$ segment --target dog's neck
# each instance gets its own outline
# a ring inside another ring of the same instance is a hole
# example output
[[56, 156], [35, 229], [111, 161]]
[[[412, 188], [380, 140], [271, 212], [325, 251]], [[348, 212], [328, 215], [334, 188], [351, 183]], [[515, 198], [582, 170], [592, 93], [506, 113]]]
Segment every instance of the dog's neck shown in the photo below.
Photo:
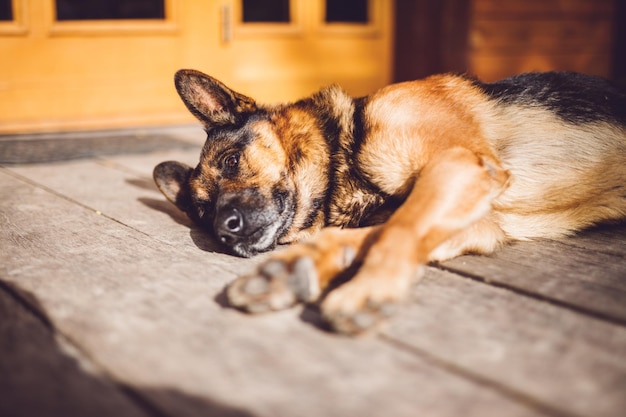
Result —
[[378, 216], [380, 208], [384, 206], [389, 197], [372, 185], [370, 181], [361, 175], [362, 170], [358, 169], [358, 154], [361, 146], [367, 135], [367, 124], [364, 117], [364, 110], [369, 98], [365, 97], [354, 99], [337, 86], [331, 86], [321, 91], [313, 97], [313, 101], [318, 107], [324, 119], [322, 128], [324, 137], [330, 149], [328, 196], [325, 209], [326, 225], [345, 227], [357, 227], [379, 221], [373, 218]]

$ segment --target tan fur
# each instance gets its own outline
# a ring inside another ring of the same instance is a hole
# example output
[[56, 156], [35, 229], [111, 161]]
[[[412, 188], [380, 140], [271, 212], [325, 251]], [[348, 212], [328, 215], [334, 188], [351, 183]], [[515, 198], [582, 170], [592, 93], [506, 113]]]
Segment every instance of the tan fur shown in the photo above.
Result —
[[[288, 108], [281, 114], [282, 118], [275, 118], [275, 127], [276, 135], [284, 150], [289, 153], [302, 152], [302, 162], [292, 167], [295, 183], [299, 185], [300, 204], [307, 207], [311, 205], [313, 199], [321, 197], [325, 191], [328, 182], [324, 180], [327, 175], [323, 168], [330, 157], [326, 147], [322, 145], [324, 141], [321, 136], [309, 138], [310, 132], [317, 132], [311, 127], [315, 122], [307, 112], [297, 109]], [[301, 225], [305, 221], [304, 212], [300, 211], [294, 219], [290, 233], [281, 238], [280, 243], [285, 244], [309, 237], [314, 231], [301, 229]], [[318, 218], [315, 222], [315, 232], [323, 223], [323, 213], [319, 213]], [[302, 146], [302, 139], [306, 135], [307, 146]]]

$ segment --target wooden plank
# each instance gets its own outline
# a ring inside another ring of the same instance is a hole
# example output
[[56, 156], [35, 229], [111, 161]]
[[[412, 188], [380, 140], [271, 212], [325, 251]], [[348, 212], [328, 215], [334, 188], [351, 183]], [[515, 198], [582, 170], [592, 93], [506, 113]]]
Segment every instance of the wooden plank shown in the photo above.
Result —
[[140, 417], [149, 415], [126, 395], [104, 375], [99, 375], [89, 362], [60, 339], [36, 317], [18, 302], [0, 285], [0, 416], [10, 417], [57, 416], [99, 416]]
[[[610, 320], [626, 323], [626, 280], [626, 259], [623, 242], [608, 247], [606, 251], [588, 250], [590, 237], [576, 245], [576, 238], [571, 238], [562, 242], [548, 240], [533, 242], [516, 242], [488, 257], [474, 256], [464, 256], [443, 263], [443, 267], [449, 270], [476, 277], [487, 282], [512, 288], [564, 305]], [[626, 228], [622, 227], [616, 229], [611, 238], [615, 241], [624, 240]], [[594, 232], [589, 232], [592, 237]]]
[[[105, 161], [99, 163], [92, 160], [84, 160], [65, 163], [62, 169], [50, 169], [56, 165], [33, 165], [12, 167], [11, 171], [51, 189], [67, 198], [77, 202], [104, 216], [117, 219], [125, 225], [140, 231], [172, 246], [191, 244], [208, 251], [220, 251], [219, 246], [190, 222], [187, 216], [166, 200], [156, 187], [151, 177], [152, 167], [136, 170], [134, 166], [125, 167]], [[197, 157], [199, 151], [172, 151], [167, 153], [161, 152], [151, 154], [152, 158], [163, 160], [169, 157], [186, 161]]]
[[[352, 340], [325, 333], [302, 323], [311, 319], [299, 309], [254, 318], [222, 307], [220, 303], [223, 286], [235, 276], [230, 268], [240, 269], [216, 255], [205, 253], [190, 245], [182, 247], [168, 245], [62, 197], [9, 176], [4, 171], [0, 176], [0, 242], [4, 249], [0, 254], [0, 277], [23, 291], [29, 291], [57, 330], [73, 341], [118, 380], [162, 410], [172, 415], [336, 416], [423, 415], [457, 416], [462, 409], [467, 416], [487, 416], [498, 410], [498, 416], [519, 416], [542, 415], [541, 410], [441, 368], [415, 355], [375, 338]], [[83, 185], [96, 193], [107, 193], [106, 188], [116, 184], [89, 176]], [[49, 172], [65, 170], [65, 166], [48, 167]]]
[[386, 333], [389, 338], [406, 347], [460, 372], [480, 375], [485, 384], [494, 384], [514, 395], [544, 404], [556, 414], [616, 417], [622, 416], [626, 406], [626, 328], [562, 309], [551, 304], [520, 296], [513, 292], [464, 279], [448, 272], [430, 269], [423, 281], [415, 288], [411, 301], [392, 323]]
[[[477, 275], [492, 282], [504, 284], [598, 314], [626, 321], [626, 306], [622, 301], [626, 295], [626, 285], [620, 282], [621, 276], [626, 276], [626, 262], [614, 259], [611, 253], [591, 252], [584, 248], [564, 246], [556, 242], [519, 243], [506, 248], [492, 257], [461, 257], [444, 265], [467, 275]], [[62, 170], [51, 170], [45, 165], [11, 169], [31, 180], [44, 185], [107, 216], [170, 245], [196, 246], [209, 251], [221, 250], [207, 234], [191, 224], [188, 219], [171, 204], [166, 202], [149, 179], [140, 174], [148, 170], [159, 160], [168, 159], [168, 153], [163, 152], [142, 157], [129, 157], [123, 162], [118, 158], [117, 166], [128, 166], [139, 173], [139, 177], [130, 176], [116, 169], [106, 169], [90, 161], [77, 162], [64, 165]], [[239, 263], [226, 254], [219, 259]], [[184, 157], [190, 153], [178, 153], [175, 158]], [[626, 250], [623, 245], [615, 248]]]
[[559, 239], [559, 242], [575, 247], [592, 251], [599, 252], [623, 258], [626, 258], [626, 222], [619, 224], [608, 224], [600, 225], [572, 236]]
[[[486, 305], [484, 299], [491, 299], [501, 291], [482, 284], [470, 282], [471, 286], [462, 286], [454, 293], [454, 297], [440, 298], [440, 287], [424, 291], [424, 284], [418, 286], [418, 298], [409, 308], [425, 300], [440, 299], [440, 303], [425, 310], [402, 312], [392, 326], [403, 325], [405, 319], [414, 325], [427, 326], [420, 331], [424, 338], [442, 331], [428, 328], [429, 321], [445, 320], [445, 337], [436, 338], [436, 346], [419, 344], [408, 345], [442, 366], [449, 365], [461, 369], [460, 374], [486, 381], [503, 395], [535, 402], [540, 409], [553, 414], [613, 415], [614, 411], [623, 405], [615, 395], [615, 387], [623, 389], [620, 378], [624, 377], [623, 366], [615, 366], [614, 362], [621, 363], [620, 349], [624, 350], [622, 327], [616, 326], [551, 306], [540, 300], [530, 300], [520, 297], [521, 301], [513, 302], [520, 296], [511, 293], [511, 298], [497, 297], [498, 302], [490, 307], [482, 316], [476, 313], [469, 322], [474, 326], [479, 327], [494, 320], [495, 331], [490, 327], [486, 329], [484, 334], [477, 330], [479, 337], [468, 339], [464, 327], [468, 325], [468, 321], [460, 320], [456, 327], [450, 324], [463, 315], [451, 308], [457, 298], [471, 305], [481, 306]], [[67, 176], [83, 179], [70, 187], [62, 188], [63, 181], [52, 181], [55, 175], [44, 169], [35, 175], [38, 167], [24, 168], [19, 172], [38, 180], [50, 180], [49, 185], [69, 193], [83, 182], [83, 188], [91, 190], [91, 194], [72, 194], [82, 201], [96, 202], [98, 207], [106, 202], [98, 199], [109, 195], [94, 184], [108, 184], [117, 190], [118, 200], [133, 199], [132, 192], [120, 190], [120, 185], [134, 191], [124, 174], [126, 170], [114, 170], [125, 181], [117, 180], [109, 173], [98, 173], [85, 165], [65, 164], [61, 171]], [[561, 350], [548, 350], [548, 354], [536, 356], [536, 345], [539, 337], [549, 340], [549, 346], [583, 345], [581, 352], [576, 351], [575, 362], [569, 357], [561, 359]], [[585, 240], [571, 238], [570, 243], [540, 242], [549, 248], [556, 245], [551, 251], [561, 254], [568, 263], [567, 251], [572, 246], [581, 252], [585, 246], [598, 247], [591, 236]], [[599, 231], [610, 247], [604, 254], [606, 263], [623, 253], [623, 239], [605, 229]], [[484, 347], [492, 345], [512, 354], [496, 364], [489, 372], [483, 372]], [[141, 163], [142, 157], [133, 157], [127, 160], [129, 169], [145, 172], [153, 163], [154, 155], [148, 155], [149, 162]], [[394, 342], [405, 345], [413, 340], [414, 331], [403, 329], [398, 333], [392, 333]], [[123, 223], [127, 222], [123, 213], [138, 210], [140, 216], [150, 216], [145, 206], [138, 206], [131, 209], [119, 210], [117, 220]], [[600, 351], [594, 350], [591, 341], [602, 340], [616, 340], [607, 353], [599, 346]], [[563, 393], [559, 392], [559, 380], [568, 380], [576, 376], [586, 382], [578, 386], [562, 386]], [[537, 378], [538, 369], [550, 369], [555, 367], [554, 378]], [[522, 305], [503, 319], [495, 315], [494, 311], [511, 311], [510, 305]], [[467, 354], [461, 361], [451, 346], [467, 347]], [[581, 300], [586, 302], [585, 295], [592, 294], [584, 281], [579, 287]], [[528, 320], [518, 323], [516, 317], [526, 317], [530, 314], [525, 309], [532, 311], [540, 310], [542, 314], [532, 316], [532, 320]], [[517, 267], [514, 259], [502, 263], [501, 268], [512, 271]], [[435, 275], [436, 282], [442, 281], [454, 289], [460, 285], [457, 281], [442, 280], [440, 275]], [[576, 396], [578, 401], [564, 407], [562, 399], [568, 395]], [[614, 366], [614, 374], [593, 373], [593, 369], [603, 369]], [[555, 329], [553, 323], [562, 321], [570, 323], [565, 329]], [[492, 258], [466, 257], [473, 259], [482, 259], [484, 265], [491, 264]], [[592, 283], [592, 288], [601, 293], [605, 290]], [[452, 318], [448, 318], [441, 312], [449, 309]], [[468, 346], [467, 340], [476, 340], [475, 346]], [[605, 266], [597, 263], [598, 271], [604, 271]], [[276, 319], [277, 315], [267, 317], [270, 322]], [[555, 308], [545, 313], [544, 306]], [[574, 258], [580, 258], [577, 252], [571, 252]], [[539, 387], [546, 387], [546, 393], [541, 393]], [[601, 399], [604, 406], [597, 404], [596, 398]], [[523, 277], [518, 277], [521, 285], [525, 284]], [[518, 257], [525, 257], [524, 252], [518, 252]], [[531, 261], [528, 266], [535, 266], [537, 262]], [[504, 340], [496, 338], [502, 332]], [[206, 254], [202, 254], [202, 261], [206, 261]], [[234, 270], [230, 270], [229, 276], [234, 276]], [[182, 226], [174, 224], [172, 230]], [[528, 273], [522, 267], [521, 274]], [[541, 255], [542, 248], [535, 250]], [[118, 167], [125, 165], [118, 161]], [[588, 360], [579, 358], [586, 355]], [[537, 358], [530, 362], [527, 358]], [[596, 334], [598, 326], [602, 329]], [[474, 363], [472, 358], [480, 359]], [[159, 159], [167, 155], [158, 155]], [[592, 258], [586, 258], [593, 264]], [[507, 328], [509, 333], [501, 331]]]
[[174, 160], [185, 163], [190, 166], [195, 167], [199, 161], [201, 149], [201, 145], [198, 145], [197, 151], [189, 150], [153, 152], [142, 155], [122, 155], [105, 157], [99, 159], [103, 164], [110, 167], [124, 170], [146, 178], [152, 178], [152, 172], [155, 166], [161, 162], [168, 160]]

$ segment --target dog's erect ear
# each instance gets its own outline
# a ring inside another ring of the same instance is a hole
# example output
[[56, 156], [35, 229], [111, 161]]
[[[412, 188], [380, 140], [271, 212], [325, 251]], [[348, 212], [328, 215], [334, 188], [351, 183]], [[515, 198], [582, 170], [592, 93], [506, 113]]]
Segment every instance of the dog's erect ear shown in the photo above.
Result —
[[217, 80], [196, 70], [182, 69], [175, 74], [175, 85], [178, 93], [189, 110], [195, 116], [204, 124], [207, 129], [217, 126], [236, 124], [244, 114], [254, 112], [257, 108], [254, 100], [230, 89]]
[[191, 213], [192, 203], [189, 187], [189, 178], [192, 171], [192, 168], [185, 164], [174, 161], [168, 161], [158, 164], [153, 171], [153, 177], [156, 184], [160, 191], [164, 194], [166, 198], [177, 206], [181, 210], [189, 214]]

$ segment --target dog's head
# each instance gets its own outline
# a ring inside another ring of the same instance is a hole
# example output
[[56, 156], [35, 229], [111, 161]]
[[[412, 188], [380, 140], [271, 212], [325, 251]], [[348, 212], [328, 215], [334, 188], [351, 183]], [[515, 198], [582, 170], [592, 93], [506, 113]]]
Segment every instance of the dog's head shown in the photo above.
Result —
[[207, 133], [207, 139], [201, 153], [199, 164], [194, 168], [178, 162], [168, 161], [157, 165], [154, 170], [155, 183], [164, 195], [237, 255], [246, 257], [271, 249], [278, 243], [288, 243], [300, 237], [309, 230], [321, 227], [323, 222], [323, 205], [327, 184], [329, 151], [317, 120], [305, 103], [270, 107], [258, 106], [254, 100], [230, 89], [216, 79], [194, 70], [179, 70], [175, 77], [176, 88], [185, 105], [203, 124]]

